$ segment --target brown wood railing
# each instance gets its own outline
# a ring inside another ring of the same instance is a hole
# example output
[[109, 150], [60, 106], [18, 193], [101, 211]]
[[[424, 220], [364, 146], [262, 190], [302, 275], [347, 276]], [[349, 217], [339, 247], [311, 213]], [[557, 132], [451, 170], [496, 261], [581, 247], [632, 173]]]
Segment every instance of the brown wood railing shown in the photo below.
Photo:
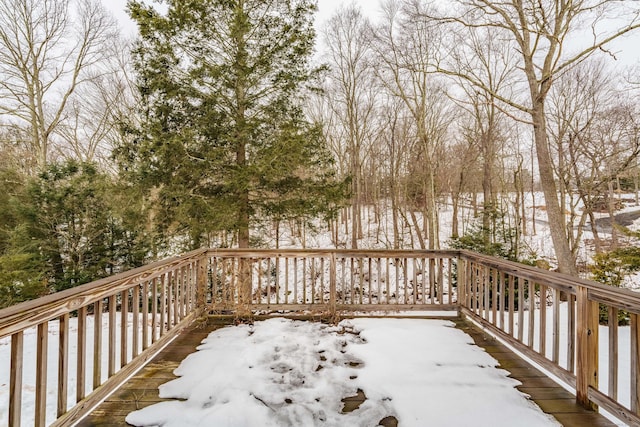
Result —
[[[0, 362], [10, 364], [8, 418], [0, 421], [11, 426], [20, 426], [25, 416], [34, 416], [33, 425], [69, 425], [80, 418], [94, 405], [107, 396], [123, 381], [173, 338], [181, 328], [202, 312], [204, 303], [197, 304], [197, 290], [200, 283], [200, 295], [204, 287], [204, 263], [206, 250], [199, 250], [180, 257], [159, 262], [38, 299], [20, 304], [0, 311], [0, 339], [10, 339], [11, 359]], [[35, 396], [24, 396], [23, 381], [25, 371], [35, 372]], [[36, 355], [35, 360], [24, 355], [25, 337], [31, 337], [35, 329]], [[47, 417], [47, 401], [52, 395], [56, 402], [57, 412]], [[57, 359], [57, 372], [47, 372], [50, 360]], [[57, 342], [49, 342], [49, 331], [53, 327], [57, 332]], [[70, 357], [70, 347], [75, 347], [76, 357]], [[25, 407], [35, 408], [26, 412]]]
[[[67, 425], [84, 415], [177, 334], [184, 327], [202, 315], [247, 315], [259, 313], [306, 313], [335, 319], [343, 315], [370, 315], [375, 312], [456, 310], [467, 316], [577, 390], [577, 398], [585, 407], [602, 407], [629, 424], [640, 425], [639, 294], [465, 251], [263, 250], [203, 249], [0, 311], [0, 337], [10, 341], [9, 411], [5, 423], [18, 426], [29, 404], [22, 391], [25, 371], [35, 371], [34, 425]], [[26, 336], [36, 336], [36, 360], [30, 360], [24, 353]], [[57, 413], [46, 417], [47, 399], [56, 399]], [[631, 326], [620, 328], [616, 319], [623, 311]], [[621, 342], [630, 339], [630, 354], [621, 354]], [[48, 359], [57, 360], [57, 372], [47, 372]], [[55, 343], [48, 342], [50, 328], [60, 331]], [[609, 360], [604, 373], [597, 360]], [[599, 312], [610, 319], [599, 326]], [[77, 357], [69, 357], [72, 344], [77, 347]], [[606, 373], [607, 381], [597, 381]]]
[[[640, 425], [640, 362], [639, 335], [640, 294], [630, 291], [489, 257], [462, 250], [459, 263], [459, 296], [462, 313], [476, 321], [523, 354], [575, 389], [578, 402], [594, 410], [598, 405], [622, 421], [631, 425]], [[623, 311], [623, 321], [628, 322], [629, 352], [622, 355], [618, 314]], [[620, 383], [629, 380], [623, 389]], [[606, 343], [599, 338], [606, 335]], [[608, 381], [599, 381], [605, 375]]]
[[457, 252], [450, 251], [318, 250], [210, 250], [208, 254], [209, 260], [209, 286], [208, 299], [211, 312], [222, 312], [234, 308], [241, 294], [242, 278], [251, 284], [250, 304], [252, 311], [308, 311], [333, 315], [340, 311], [434, 310], [457, 310], [455, 284], [453, 273]]

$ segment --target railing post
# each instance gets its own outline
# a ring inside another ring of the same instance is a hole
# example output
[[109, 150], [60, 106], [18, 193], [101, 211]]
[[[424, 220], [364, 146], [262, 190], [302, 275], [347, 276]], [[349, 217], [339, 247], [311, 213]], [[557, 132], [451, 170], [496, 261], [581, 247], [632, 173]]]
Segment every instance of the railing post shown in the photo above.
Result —
[[329, 314], [331, 319], [334, 320], [336, 319], [336, 307], [337, 303], [336, 300], [337, 296], [336, 285], [336, 257], [333, 251], [330, 256], [330, 271], [329, 284], [330, 288], [329, 305]]
[[466, 307], [467, 299], [467, 281], [466, 272], [467, 274], [466, 260], [459, 255], [458, 254], [457, 261], [457, 290], [458, 294], [457, 299], [457, 305], [460, 307]]
[[640, 323], [640, 315], [633, 313], [630, 314], [631, 322], [630, 340], [631, 362], [630, 373], [631, 383], [630, 408], [633, 413], [640, 415]]
[[598, 384], [598, 303], [588, 299], [588, 288], [580, 286], [577, 289], [577, 347], [576, 382], [576, 395], [578, 403], [588, 409], [597, 410], [597, 405], [588, 399], [589, 386], [597, 388]]
[[21, 422], [22, 396], [23, 369], [24, 340], [23, 331], [15, 332], [11, 337], [11, 359], [10, 376], [9, 399], [9, 426], [19, 426]]
[[206, 254], [201, 257], [197, 260], [196, 283], [196, 310], [197, 316], [203, 315], [206, 311], [206, 298], [207, 276], [207, 256]]

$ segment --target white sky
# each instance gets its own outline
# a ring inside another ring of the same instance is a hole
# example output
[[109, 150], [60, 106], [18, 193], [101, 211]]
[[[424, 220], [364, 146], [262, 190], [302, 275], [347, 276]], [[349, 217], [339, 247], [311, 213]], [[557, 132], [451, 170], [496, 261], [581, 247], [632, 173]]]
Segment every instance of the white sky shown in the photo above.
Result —
[[[637, 31], [630, 36], [624, 37], [612, 43], [611, 48], [620, 62], [625, 65], [633, 65], [640, 62], [640, 31]], [[125, 11], [127, 0], [102, 0], [104, 6], [114, 14], [126, 34], [134, 35], [136, 31], [135, 26], [128, 16]], [[318, 0], [317, 29], [319, 30], [324, 22], [342, 5], [346, 5], [350, 1], [338, 0]], [[375, 17], [378, 13], [379, 5], [379, 0], [350, 0], [351, 3], [359, 4], [364, 12], [371, 17]]]
[[[112, 12], [119, 22], [124, 31], [130, 34], [134, 34], [136, 30], [133, 23], [125, 12], [127, 0], [102, 0], [105, 7]], [[320, 26], [341, 5], [349, 3], [343, 0], [318, 0], [318, 8], [317, 21]], [[352, 0], [352, 3], [359, 4], [364, 12], [373, 15], [378, 11], [378, 0]]]

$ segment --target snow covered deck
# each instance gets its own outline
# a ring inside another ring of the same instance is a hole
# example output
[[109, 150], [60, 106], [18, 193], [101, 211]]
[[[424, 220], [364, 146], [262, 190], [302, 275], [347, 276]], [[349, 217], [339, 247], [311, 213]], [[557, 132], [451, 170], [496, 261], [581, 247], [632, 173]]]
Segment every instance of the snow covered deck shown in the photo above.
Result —
[[[212, 316], [248, 318], [264, 314], [303, 314], [314, 319], [336, 320], [355, 315], [366, 317], [415, 314], [426, 311], [450, 313], [473, 321], [576, 391], [576, 396], [541, 400], [561, 400], [559, 413], [576, 403], [585, 408], [605, 410], [624, 423], [640, 426], [640, 294], [466, 251], [312, 249], [308, 250], [258, 250], [202, 249], [22, 304], [0, 311], [0, 386], [0, 425], [68, 426], [82, 419], [92, 407], [112, 395], [114, 390], [195, 321]], [[441, 342], [416, 331], [398, 357], [427, 355], [440, 348]], [[336, 412], [344, 397], [356, 402], [359, 388], [338, 393], [330, 407]], [[370, 402], [376, 398], [375, 392], [389, 384], [380, 382], [359, 387]], [[412, 373], [387, 379], [404, 381], [397, 389], [407, 388], [416, 375]], [[260, 402], [263, 410], [275, 407], [273, 403], [256, 394], [250, 403]], [[136, 391], [134, 397], [125, 398], [139, 404], [150, 395]], [[405, 365], [392, 358], [387, 363], [391, 373]], [[492, 365], [464, 357], [459, 365]], [[380, 349], [400, 347], [398, 343], [367, 353], [368, 357], [386, 353]], [[436, 408], [449, 408], [448, 415], [455, 415], [462, 410], [441, 404]], [[354, 320], [353, 328], [369, 333], [360, 320]], [[434, 366], [414, 372], [436, 371], [447, 363]], [[515, 377], [532, 372], [526, 368], [512, 373]], [[533, 384], [550, 381], [534, 374]], [[466, 388], [461, 383], [449, 400]], [[404, 404], [407, 399], [395, 398], [394, 405]], [[318, 376], [332, 372], [325, 365]], [[373, 348], [372, 339], [366, 345], [352, 348]], [[397, 416], [406, 419], [406, 414], [398, 408]], [[422, 351], [414, 351], [417, 345], [427, 345]], [[182, 359], [172, 359], [174, 366]], [[388, 407], [385, 400], [378, 407]]]
[[125, 418], [136, 426], [206, 426], [211, 425], [264, 426], [417, 426], [510, 426], [514, 425], [539, 426], [615, 426], [609, 420], [576, 404], [575, 397], [481, 330], [459, 318], [443, 320], [362, 318], [342, 321], [337, 327], [275, 318], [269, 320], [220, 330], [221, 325], [189, 328], [80, 423], [82, 427], [126, 425]]

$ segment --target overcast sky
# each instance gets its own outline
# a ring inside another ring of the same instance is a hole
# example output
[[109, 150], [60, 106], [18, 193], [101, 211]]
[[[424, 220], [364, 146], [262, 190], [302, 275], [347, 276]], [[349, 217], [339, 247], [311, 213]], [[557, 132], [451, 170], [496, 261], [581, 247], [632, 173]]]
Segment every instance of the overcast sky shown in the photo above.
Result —
[[[128, 16], [125, 11], [127, 0], [102, 0], [105, 7], [113, 13], [120, 23], [123, 30], [129, 34], [134, 34], [136, 30], [135, 26]], [[317, 22], [320, 26], [342, 4], [348, 4], [348, 2], [343, 0], [318, 0], [318, 7]], [[378, 0], [353, 0], [353, 3], [359, 4], [364, 12], [374, 15], [378, 8]]]
[[[631, 36], [625, 37], [613, 43], [610, 47], [622, 65], [634, 65], [640, 62], [640, 31], [636, 31]], [[125, 33], [134, 35], [136, 31], [135, 25], [129, 18], [125, 11], [127, 0], [101, 0], [108, 10], [112, 11], [118, 20]], [[317, 28], [319, 31], [323, 24], [341, 5], [350, 3], [349, 1], [341, 0], [318, 0]], [[377, 16], [379, 0], [349, 0], [352, 2], [360, 5], [363, 12], [372, 17]]]

